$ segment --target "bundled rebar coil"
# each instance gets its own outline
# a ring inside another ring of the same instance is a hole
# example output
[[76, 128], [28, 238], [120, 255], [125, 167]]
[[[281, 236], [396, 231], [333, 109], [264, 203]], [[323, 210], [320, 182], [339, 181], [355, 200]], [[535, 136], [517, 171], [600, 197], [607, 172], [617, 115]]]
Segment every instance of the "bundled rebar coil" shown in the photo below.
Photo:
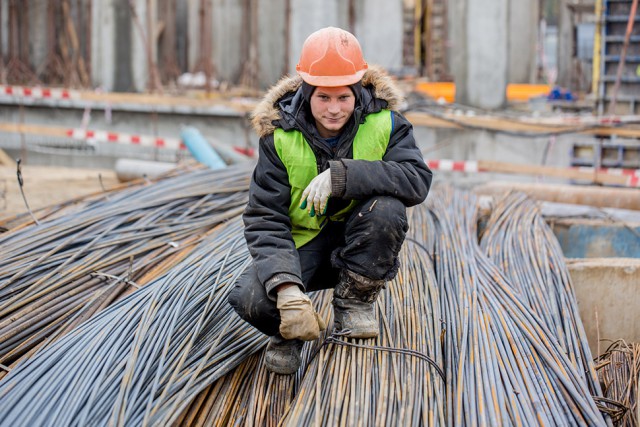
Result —
[[[400, 255], [401, 267], [398, 275], [381, 294], [377, 304], [377, 313], [380, 325], [380, 338], [367, 340], [349, 340], [333, 335], [331, 328], [332, 308], [331, 303], [332, 291], [319, 291], [312, 296], [316, 307], [329, 324], [326, 336], [322, 339], [305, 345], [302, 367], [295, 376], [285, 377], [266, 372], [257, 355], [214, 384], [195, 400], [181, 419], [180, 425], [254, 425], [265, 426], [288, 425], [361, 425], [365, 426], [382, 425], [445, 425], [444, 380], [438, 370], [443, 364], [439, 341], [441, 325], [438, 302], [439, 298], [431, 260], [425, 247], [431, 232], [430, 218], [424, 209], [409, 210], [410, 233]], [[437, 367], [426, 362], [421, 356], [430, 357]]]
[[568, 357], [594, 396], [603, 396], [595, 371], [591, 353], [584, 328], [580, 319], [577, 302], [562, 250], [552, 230], [544, 220], [536, 203], [523, 194], [514, 193], [506, 196], [497, 202], [487, 222], [481, 245], [486, 254], [500, 267], [516, 290], [521, 300], [525, 303], [536, 313], [556, 339], [560, 348]]
[[170, 425], [197, 394], [215, 380], [228, 372], [265, 344], [265, 337], [238, 318], [226, 301], [227, 294], [250, 260], [241, 232], [241, 221], [237, 218], [220, 226], [178, 266], [121, 301], [111, 306], [13, 370], [0, 384], [1, 419], [3, 424], [17, 426], [52, 425]]
[[[29, 341], [34, 349], [49, 332], [56, 338], [25, 357], [0, 383], [0, 423], [10, 425], [289, 425], [604, 425], [604, 421], [595, 404], [584, 376], [575, 363], [586, 354], [567, 357], [565, 348], [575, 348], [577, 326], [561, 329], [568, 347], [559, 344], [554, 321], [547, 318], [536, 293], [525, 296], [517, 287], [531, 275], [541, 274], [549, 287], [562, 287], [568, 284], [549, 275], [565, 268], [553, 252], [542, 255], [520, 277], [505, 266], [505, 273], [480, 250], [476, 234], [476, 199], [469, 193], [447, 190], [431, 194], [429, 203], [409, 210], [410, 231], [400, 256], [401, 270], [376, 303], [380, 329], [379, 339], [349, 341], [329, 329], [324, 339], [305, 345], [303, 366], [294, 377], [282, 377], [266, 372], [261, 360], [266, 338], [237, 317], [225, 300], [229, 291], [250, 260], [243, 238], [239, 214], [247, 197], [248, 171], [237, 169], [223, 173], [199, 172], [186, 182], [179, 177], [144, 189], [128, 190], [129, 196], [144, 194], [142, 204], [116, 193], [106, 201], [87, 203], [88, 216], [75, 212], [42, 224], [1, 237], [18, 250], [0, 254], [10, 261], [0, 293], [0, 307], [37, 311], [48, 301], [73, 308], [61, 314], [59, 323], [33, 318], [15, 339], [19, 348]], [[98, 289], [74, 299], [71, 292], [87, 277], [129, 289], [108, 298]], [[331, 291], [315, 294], [315, 306], [331, 326]], [[565, 288], [555, 290], [568, 310], [575, 310]], [[169, 243], [179, 241], [182, 250], [166, 254], [175, 248]], [[549, 242], [534, 239], [536, 245], [553, 248]], [[181, 190], [176, 197], [166, 194], [169, 188]]]
[[221, 171], [201, 170], [166, 179], [152, 185], [144, 185], [113, 193], [37, 225], [0, 235], [0, 359], [0, 364], [9, 365], [30, 354], [45, 341], [61, 336], [111, 303], [157, 277], [185, 256], [205, 233], [216, 225], [240, 214], [247, 200], [249, 168], [236, 167]]
[[577, 371], [541, 318], [522, 302], [516, 289], [504, 275], [479, 248], [476, 229], [477, 207], [475, 196], [467, 192], [458, 192], [447, 189], [430, 196], [429, 203], [434, 216], [436, 241], [435, 246], [435, 266], [441, 294], [441, 311], [446, 323], [445, 344], [445, 363], [447, 375], [447, 412], [449, 425], [604, 425], [605, 421], [599, 412], [581, 373]]

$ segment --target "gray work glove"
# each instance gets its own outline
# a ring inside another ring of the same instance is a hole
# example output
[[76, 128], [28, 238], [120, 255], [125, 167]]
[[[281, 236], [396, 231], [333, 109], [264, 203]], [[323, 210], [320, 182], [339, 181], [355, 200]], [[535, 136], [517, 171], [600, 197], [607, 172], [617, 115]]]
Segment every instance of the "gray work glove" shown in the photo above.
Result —
[[284, 339], [298, 339], [306, 341], [310, 341], [319, 338], [320, 332], [326, 328], [326, 324], [314, 309], [310, 300], [300, 289], [297, 284], [280, 290], [277, 294], [277, 307], [280, 313], [281, 321], [279, 328], [280, 333]]
[[315, 177], [311, 181], [302, 194], [301, 199], [301, 209], [308, 209], [310, 216], [319, 215], [323, 215], [325, 211], [332, 189], [331, 174], [331, 170], [330, 168]]

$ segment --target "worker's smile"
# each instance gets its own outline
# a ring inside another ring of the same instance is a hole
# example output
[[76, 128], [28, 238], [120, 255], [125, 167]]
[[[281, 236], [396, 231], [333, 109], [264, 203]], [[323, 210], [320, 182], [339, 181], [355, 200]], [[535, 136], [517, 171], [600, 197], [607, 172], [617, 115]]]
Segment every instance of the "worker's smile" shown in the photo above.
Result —
[[344, 117], [340, 117], [336, 118], [329, 117], [325, 119], [331, 123], [339, 123], [344, 121]]

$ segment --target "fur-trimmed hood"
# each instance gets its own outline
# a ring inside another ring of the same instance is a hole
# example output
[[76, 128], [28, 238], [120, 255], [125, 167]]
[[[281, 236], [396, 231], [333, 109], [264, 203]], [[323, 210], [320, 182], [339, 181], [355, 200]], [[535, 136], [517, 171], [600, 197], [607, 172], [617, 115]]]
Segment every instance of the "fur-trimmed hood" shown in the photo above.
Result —
[[[271, 88], [253, 111], [251, 119], [254, 128], [259, 137], [263, 137], [274, 132], [279, 121], [283, 118], [281, 109], [279, 107], [279, 102], [286, 96], [296, 92], [303, 82], [299, 75], [287, 76], [283, 78]], [[397, 110], [402, 101], [403, 97], [400, 90], [392, 79], [382, 68], [373, 66], [367, 70], [361, 81], [364, 95], [368, 90], [370, 94], [369, 98], [373, 97], [386, 102], [386, 108], [392, 110]]]

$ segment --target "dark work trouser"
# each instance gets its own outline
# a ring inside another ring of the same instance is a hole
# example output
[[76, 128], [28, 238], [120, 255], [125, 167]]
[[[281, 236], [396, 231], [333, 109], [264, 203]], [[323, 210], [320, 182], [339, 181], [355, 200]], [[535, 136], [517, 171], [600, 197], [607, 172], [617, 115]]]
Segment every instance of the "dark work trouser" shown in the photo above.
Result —
[[[346, 269], [375, 280], [384, 279], [389, 280], [396, 276], [398, 266], [397, 258], [407, 231], [406, 207], [396, 198], [378, 196], [365, 201], [357, 206], [345, 222], [329, 222], [311, 242], [298, 249], [302, 274], [302, 281], [307, 292], [331, 288], [336, 286], [340, 269]], [[267, 294], [264, 286], [259, 280], [253, 263], [239, 279], [229, 295], [228, 300], [240, 317], [265, 334], [271, 336], [279, 332], [280, 318], [276, 303]]]

